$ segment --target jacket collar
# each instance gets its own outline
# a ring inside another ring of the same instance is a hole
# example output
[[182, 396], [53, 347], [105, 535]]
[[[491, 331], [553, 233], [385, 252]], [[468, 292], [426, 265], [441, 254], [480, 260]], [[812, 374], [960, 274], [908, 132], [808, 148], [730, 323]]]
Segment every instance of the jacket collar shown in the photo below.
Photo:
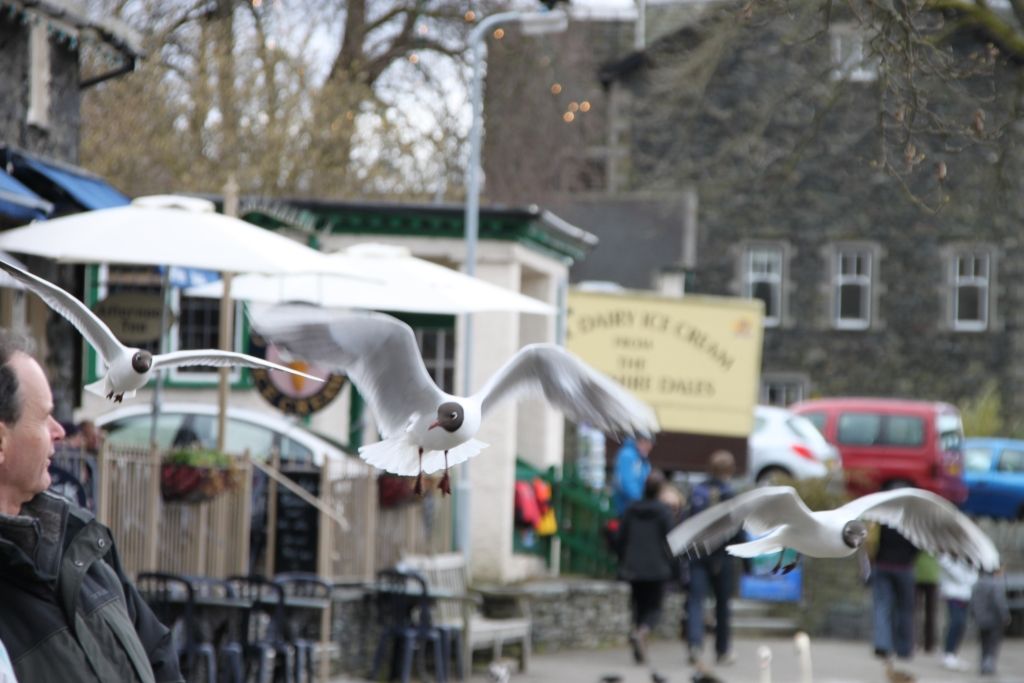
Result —
[[24, 505], [19, 515], [12, 516], [0, 513], [0, 556], [5, 564], [18, 574], [33, 574], [36, 578], [46, 581], [55, 580], [58, 574], [64, 543], [70, 504], [65, 498], [49, 492], [43, 492]]

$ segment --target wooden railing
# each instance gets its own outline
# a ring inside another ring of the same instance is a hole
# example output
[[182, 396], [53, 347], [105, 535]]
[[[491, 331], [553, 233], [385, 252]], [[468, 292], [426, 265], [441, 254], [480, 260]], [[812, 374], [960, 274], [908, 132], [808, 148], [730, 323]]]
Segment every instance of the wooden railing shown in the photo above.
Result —
[[[253, 466], [244, 456], [237, 459], [240, 485], [205, 503], [166, 503], [161, 499], [159, 483], [161, 452], [105, 447], [97, 460], [97, 518], [112, 529], [123, 565], [128, 574], [156, 570], [195, 575], [224, 576], [248, 572]], [[450, 496], [443, 499], [436, 493], [390, 510], [378, 507], [376, 470], [354, 459], [321, 475], [317, 573], [336, 580], [368, 580], [380, 568], [391, 566], [406, 554], [434, 554], [452, 549], [452, 508]], [[337, 521], [341, 517], [349, 524], [347, 529]], [[265, 571], [263, 565], [252, 570]]]

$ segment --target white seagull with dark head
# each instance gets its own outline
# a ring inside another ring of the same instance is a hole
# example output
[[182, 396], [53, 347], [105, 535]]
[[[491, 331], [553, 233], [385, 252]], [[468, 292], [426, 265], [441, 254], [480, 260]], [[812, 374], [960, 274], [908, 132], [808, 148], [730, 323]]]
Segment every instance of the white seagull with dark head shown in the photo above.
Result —
[[133, 397], [138, 389], [146, 384], [154, 370], [182, 366], [204, 366], [223, 367], [232, 366], [259, 367], [277, 370], [320, 382], [320, 378], [246, 354], [212, 349], [178, 351], [155, 355], [143, 349], [128, 347], [120, 342], [105, 323], [82, 302], [58, 286], [1, 260], [0, 268], [22, 283], [73, 325], [98, 352], [107, 370], [105, 378], [84, 387], [89, 391], [117, 402]]
[[478, 454], [487, 445], [475, 439], [483, 418], [504, 400], [528, 393], [540, 394], [574, 421], [584, 422], [608, 433], [652, 435], [659, 428], [653, 411], [619, 385], [557, 345], [533, 344], [520, 349], [477, 393], [465, 398], [440, 390], [426, 370], [412, 328], [393, 317], [377, 313], [327, 310], [303, 305], [283, 305], [260, 312], [253, 318], [253, 327], [268, 340], [296, 357], [345, 372], [373, 410], [384, 440], [359, 449], [361, 457], [374, 466], [399, 475], [417, 476], [417, 491], [422, 491], [422, 474], [445, 470], [440, 489], [447, 494], [450, 490], [448, 468]]
[[867, 535], [867, 522], [877, 522], [891, 527], [920, 549], [934, 555], [945, 554], [988, 570], [999, 567], [999, 554], [988, 536], [946, 499], [923, 489], [903, 488], [865, 495], [835, 509], [811, 512], [791, 486], [758, 488], [713, 506], [680, 524], [666, 537], [673, 553], [701, 557], [717, 550], [742, 528], [757, 538], [749, 542], [727, 545], [726, 551], [735, 556], [747, 558], [789, 549], [811, 557], [838, 558], [851, 555], [862, 545]]

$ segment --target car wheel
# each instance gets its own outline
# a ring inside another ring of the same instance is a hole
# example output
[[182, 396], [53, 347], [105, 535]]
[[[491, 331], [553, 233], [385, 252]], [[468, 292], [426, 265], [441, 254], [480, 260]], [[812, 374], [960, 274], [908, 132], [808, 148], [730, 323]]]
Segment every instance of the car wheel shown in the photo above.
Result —
[[757, 475], [756, 484], [759, 486], [780, 485], [792, 480], [792, 476], [790, 472], [781, 467], [771, 466], [764, 469]]

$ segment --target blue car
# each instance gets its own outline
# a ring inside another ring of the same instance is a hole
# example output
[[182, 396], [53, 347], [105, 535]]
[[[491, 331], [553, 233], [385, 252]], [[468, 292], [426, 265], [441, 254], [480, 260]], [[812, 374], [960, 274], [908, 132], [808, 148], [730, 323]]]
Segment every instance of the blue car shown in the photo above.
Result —
[[960, 507], [965, 512], [972, 515], [1011, 519], [1024, 519], [1024, 440], [990, 437], [965, 439], [964, 446], [965, 481], [968, 487], [968, 497]]

